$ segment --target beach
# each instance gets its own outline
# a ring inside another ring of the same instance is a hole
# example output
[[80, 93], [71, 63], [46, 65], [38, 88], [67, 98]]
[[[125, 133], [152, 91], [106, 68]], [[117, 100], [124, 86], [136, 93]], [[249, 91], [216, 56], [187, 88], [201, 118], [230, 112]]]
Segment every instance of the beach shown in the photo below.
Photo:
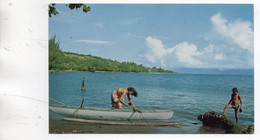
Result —
[[49, 133], [55, 133], [59, 134], [64, 133], [92, 133], [99, 134], [97, 133], [104, 134], [125, 134], [130, 133], [143, 134], [147, 134], [160, 133], [158, 132], [160, 131], [153, 127], [139, 126], [130, 126], [110, 125], [97, 124], [87, 123], [83, 123], [73, 122], [61, 120], [50, 120], [49, 123]]
[[67, 121], [60, 119], [56, 119], [52, 118], [50, 119], [49, 120], [49, 133], [52, 134], [225, 134], [227, 130], [215, 127], [204, 126], [200, 123], [201, 124], [193, 124], [192, 123], [193, 127], [192, 129], [188, 127], [185, 125], [177, 127], [171, 126], [165, 127], [143, 126], [120, 125], [113, 125], [99, 124], [87, 123], [77, 122]]

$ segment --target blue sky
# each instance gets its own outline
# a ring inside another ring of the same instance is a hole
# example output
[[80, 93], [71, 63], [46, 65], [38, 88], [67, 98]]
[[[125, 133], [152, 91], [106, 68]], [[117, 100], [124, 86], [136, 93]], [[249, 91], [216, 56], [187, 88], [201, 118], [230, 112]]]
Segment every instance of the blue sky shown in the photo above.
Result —
[[171, 69], [184, 67], [189, 68], [213, 68], [222, 69], [233, 68], [231, 69], [241, 68], [250, 69], [254, 67], [254, 24], [253, 5], [247, 4], [233, 4], [227, 5], [213, 4], [209, 5], [197, 4], [190, 5], [172, 4], [117, 4], [90, 4], [91, 8], [91, 12], [85, 13], [81, 12], [82, 9], [78, 10], [71, 10], [64, 5], [56, 5], [59, 14], [49, 18], [49, 35], [50, 37], [56, 34], [56, 38], [60, 41], [61, 47], [63, 51], [94, 55], [119, 61], [129, 61], [151, 67], [153, 66]]

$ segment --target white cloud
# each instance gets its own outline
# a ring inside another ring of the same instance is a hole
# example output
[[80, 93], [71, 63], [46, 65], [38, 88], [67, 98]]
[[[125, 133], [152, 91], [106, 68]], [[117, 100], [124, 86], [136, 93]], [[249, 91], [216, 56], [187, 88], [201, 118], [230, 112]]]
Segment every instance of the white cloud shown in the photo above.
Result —
[[[239, 20], [231, 21], [227, 19], [222, 17], [220, 13], [218, 13], [214, 15], [210, 19], [213, 24], [213, 30], [210, 30], [209, 34], [207, 34], [208, 39], [207, 40], [209, 44], [206, 46], [196, 46], [196, 45], [186, 41], [178, 43], [170, 48], [166, 48], [163, 41], [150, 36], [146, 37], [145, 42], [148, 48], [146, 53], [142, 56], [155, 65], [159, 65], [165, 67], [186, 67], [209, 68], [214, 68], [218, 67], [225, 68], [236, 68], [253, 67], [253, 56], [254, 48], [253, 43], [254, 39], [254, 35], [251, 22], [248, 22]], [[247, 51], [250, 53], [245, 53]], [[243, 58], [240, 56], [243, 55]]]
[[211, 22], [213, 23], [216, 30], [219, 34], [227, 38], [228, 39], [230, 39], [241, 48], [242, 48], [249, 51], [249, 52], [253, 53], [254, 46], [253, 45], [254, 37], [254, 33], [251, 27], [252, 27], [252, 24], [249, 22], [238, 20], [237, 20], [234, 22], [228, 21], [227, 19], [223, 18], [221, 14], [219, 13], [217, 13], [217, 14], [211, 17]]
[[155, 62], [155, 57], [153, 57], [150, 53], [146, 53], [148, 54], [145, 54], [145, 56], [147, 59], [149, 61], [153, 63]]
[[203, 54], [202, 52], [197, 51], [197, 46], [193, 44], [188, 44], [187, 42], [184, 42], [177, 44], [175, 48], [176, 48], [176, 54], [179, 61], [180, 62], [187, 63], [193, 65], [203, 64], [202, 63], [202, 62], [195, 58], [193, 57], [199, 56]]
[[76, 42], [87, 43], [100, 44], [107, 44], [112, 43], [107, 41], [91, 40], [76, 40]]
[[226, 59], [226, 55], [225, 55], [221, 53], [219, 54], [217, 54], [214, 56], [215, 60], [225, 60]]
[[145, 55], [139, 54], [138, 57], [143, 58], [144, 56]]
[[[149, 36], [148, 36], [145, 41], [146, 45], [148, 46], [148, 50], [146, 54], [145, 53], [145, 58], [149, 61], [153, 63], [157, 62], [164, 66], [166, 65], [164, 58], [170, 54], [178, 60], [173, 63], [184, 63], [187, 65], [196, 65], [201, 64], [203, 63], [196, 58], [196, 57], [200, 56], [204, 53], [197, 50], [197, 46], [193, 44], [189, 44], [186, 42], [184, 42], [180, 43], [173, 47], [169, 48], [165, 48], [161, 40], [153, 38]], [[210, 51], [213, 51], [213, 45], [210, 45], [208, 49], [206, 50]], [[173, 62], [169, 62], [167, 63], [171, 63]]]
[[163, 59], [162, 59], [160, 63], [161, 63], [162, 66], [165, 66], [165, 63]]
[[214, 46], [216, 45], [212, 44], [209, 44], [208, 46], [204, 48], [204, 52], [207, 53], [212, 53], [214, 50]]
[[172, 48], [167, 48], [169, 49], [164, 48], [164, 45], [163, 45], [161, 40], [156, 39], [149, 36], [150, 37], [147, 37], [145, 41], [150, 51], [149, 50], [149, 55], [151, 55], [157, 58], [160, 58], [165, 55], [173, 52], [174, 50], [173, 46]]
[[102, 23], [98, 23], [94, 25], [98, 27], [100, 28], [103, 28], [103, 24]]

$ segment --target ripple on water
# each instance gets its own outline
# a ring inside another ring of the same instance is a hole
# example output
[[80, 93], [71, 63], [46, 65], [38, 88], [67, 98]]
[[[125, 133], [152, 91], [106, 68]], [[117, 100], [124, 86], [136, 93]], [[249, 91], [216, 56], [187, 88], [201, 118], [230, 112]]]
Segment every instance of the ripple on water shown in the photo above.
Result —
[[[254, 76], [210, 75], [196, 75], [182, 74], [178, 75], [168, 74], [154, 74], [122, 73], [63, 73], [59, 74], [49, 74], [49, 96], [69, 105], [79, 105], [82, 98], [85, 98], [84, 106], [96, 107], [111, 108], [110, 99], [111, 93], [117, 88], [121, 87], [126, 88], [130, 86], [134, 87], [138, 92], [138, 96], [137, 98], [130, 96], [135, 105], [138, 109], [155, 110], [153, 109], [162, 110], [174, 110], [174, 115], [171, 121], [185, 123], [188, 127], [185, 128], [185, 132], [191, 132], [194, 130], [189, 130], [189, 127], [196, 127], [192, 123], [193, 121], [197, 122], [197, 115], [214, 110], [221, 113], [228, 102], [230, 98], [232, 88], [237, 87], [243, 100], [243, 112], [239, 114], [240, 124], [254, 124]], [[82, 77], [86, 77], [86, 86], [87, 90], [84, 94], [80, 90]], [[229, 109], [226, 115], [235, 121], [234, 111], [235, 110]], [[127, 103], [127, 98], [125, 98], [125, 102]], [[50, 103], [54, 103], [51, 100]]]

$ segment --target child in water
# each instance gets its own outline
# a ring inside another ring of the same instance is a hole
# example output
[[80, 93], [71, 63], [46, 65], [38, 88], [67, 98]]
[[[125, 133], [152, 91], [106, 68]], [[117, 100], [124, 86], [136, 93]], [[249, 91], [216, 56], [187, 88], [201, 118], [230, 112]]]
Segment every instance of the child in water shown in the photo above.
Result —
[[232, 88], [233, 94], [231, 94], [231, 98], [229, 102], [226, 106], [223, 113], [224, 116], [228, 108], [232, 108], [235, 109], [236, 124], [238, 124], [238, 116], [239, 102], [240, 99], [240, 106], [241, 104], [240, 109], [239, 111], [242, 112], [242, 99], [240, 95], [238, 94], [238, 90], [237, 88], [233, 88], [233, 90]]

